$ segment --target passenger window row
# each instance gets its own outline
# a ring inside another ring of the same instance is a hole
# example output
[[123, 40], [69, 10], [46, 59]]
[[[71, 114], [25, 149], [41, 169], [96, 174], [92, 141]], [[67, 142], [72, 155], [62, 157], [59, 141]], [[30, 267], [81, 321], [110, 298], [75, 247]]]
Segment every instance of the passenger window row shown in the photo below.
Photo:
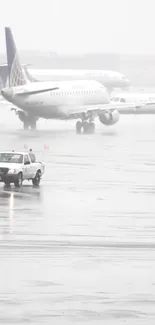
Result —
[[71, 96], [76, 95], [91, 94], [100, 93], [101, 91], [101, 89], [98, 89], [94, 90], [81, 90], [65, 91], [63, 92], [59, 91], [51, 91], [50, 94], [52, 96], [58, 96], [62, 95], [66, 96], [65, 95], [69, 96], [69, 95]]
[[87, 76], [91, 76], [95, 77], [100, 76], [109, 77], [109, 74], [105, 73], [104, 74], [101, 72], [89, 72], [85, 75]]
[[126, 102], [125, 98], [115, 97], [114, 97], [110, 100], [120, 102], [124, 102], [125, 103]]

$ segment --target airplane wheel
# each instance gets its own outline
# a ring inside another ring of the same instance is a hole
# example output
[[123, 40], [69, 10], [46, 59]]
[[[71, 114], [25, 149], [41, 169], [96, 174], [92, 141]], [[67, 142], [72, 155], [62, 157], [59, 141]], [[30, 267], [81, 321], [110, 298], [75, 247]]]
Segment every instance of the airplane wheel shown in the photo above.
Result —
[[82, 124], [80, 121], [77, 121], [76, 126], [76, 132], [77, 134], [81, 134]]
[[84, 129], [84, 133], [90, 134], [94, 133], [95, 129], [95, 124], [93, 122], [89, 123], [88, 122], [84, 122], [83, 129]]
[[28, 130], [29, 128], [29, 123], [26, 121], [24, 121], [23, 126], [24, 130]]
[[83, 125], [83, 129], [84, 133], [88, 133], [89, 125], [89, 123], [88, 122], [84, 122]]
[[34, 130], [36, 130], [36, 122], [34, 122], [29, 125], [31, 125], [31, 129]]
[[95, 123], [93, 122], [91, 123], [90, 124], [90, 133], [94, 133], [95, 131]]

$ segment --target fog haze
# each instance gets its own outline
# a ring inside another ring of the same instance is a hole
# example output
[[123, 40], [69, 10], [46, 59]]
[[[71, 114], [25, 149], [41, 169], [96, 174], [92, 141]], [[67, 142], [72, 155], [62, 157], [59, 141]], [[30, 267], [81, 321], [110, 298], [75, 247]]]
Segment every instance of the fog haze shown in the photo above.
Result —
[[[6, 66], [0, 66], [1, 77], [0, 82], [1, 93], [0, 112], [0, 145], [1, 157], [5, 157], [4, 151], [21, 151], [26, 158], [30, 147], [36, 156], [36, 163], [11, 164], [10, 160], [0, 159], [0, 325], [6, 324], [81, 325], [125, 325], [155, 324], [155, 206], [154, 201], [155, 189], [155, 43], [153, 34], [155, 29], [154, 9], [155, 5], [153, 0], [53, 0], [36, 1], [6, 0], [1, 3], [0, 34], [0, 64], [6, 62], [5, 38], [4, 27], [10, 26], [17, 45], [21, 63], [30, 64], [30, 69], [99, 69], [114, 70], [121, 73], [118, 80], [130, 80], [131, 86], [121, 89], [108, 85], [111, 97], [121, 98], [122, 106], [126, 104], [125, 93], [132, 96], [124, 115], [118, 113], [115, 107], [117, 100], [109, 104], [109, 111], [104, 103], [107, 95], [101, 84], [94, 86], [94, 81], [78, 81], [77, 86], [70, 79], [70, 86], [65, 82], [60, 83], [52, 81], [46, 93], [39, 93], [45, 85], [26, 83], [15, 51], [9, 54], [11, 58], [8, 71]], [[45, 173], [41, 178], [40, 186], [34, 186], [40, 179], [41, 162], [45, 162]], [[20, 188], [19, 181], [24, 177], [25, 172], [26, 178]], [[10, 83], [5, 81], [10, 70]], [[140, 104], [135, 99], [138, 91]], [[101, 77], [101, 71], [92, 74]], [[144, 97], [148, 101], [143, 105]], [[59, 120], [66, 119], [75, 118], [75, 120]], [[7, 86], [18, 86], [11, 89]], [[11, 177], [14, 182], [10, 186]], [[72, 71], [71, 76], [77, 75]]]
[[144, 54], [148, 53], [155, 54], [155, 44], [153, 34], [155, 29], [154, 12], [154, 0], [143, 1], [137, 0], [90, 0], [59, 0], [55, 1], [51, 0], [40, 1], [34, 0], [21, 1], [17, 0], [12, 1], [7, 0], [1, 4], [1, 13], [0, 26], [0, 52], [5, 52], [4, 28], [6, 25], [11, 27], [20, 50], [31, 49], [50, 50], [62, 53], [104, 52], [127, 53], [131, 53]]

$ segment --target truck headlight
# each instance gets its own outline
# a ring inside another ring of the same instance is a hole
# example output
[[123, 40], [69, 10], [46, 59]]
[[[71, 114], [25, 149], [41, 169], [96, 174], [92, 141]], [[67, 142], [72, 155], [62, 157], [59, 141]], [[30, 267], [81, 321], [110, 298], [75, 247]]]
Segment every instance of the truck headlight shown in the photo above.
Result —
[[16, 172], [16, 169], [9, 169], [8, 173], [13, 174], [17, 173]]

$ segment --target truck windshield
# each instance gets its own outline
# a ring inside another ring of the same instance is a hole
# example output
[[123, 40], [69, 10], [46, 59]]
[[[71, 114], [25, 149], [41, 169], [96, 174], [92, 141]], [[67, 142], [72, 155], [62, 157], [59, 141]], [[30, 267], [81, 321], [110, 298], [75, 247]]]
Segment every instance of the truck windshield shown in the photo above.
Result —
[[23, 156], [22, 154], [8, 153], [0, 153], [0, 162], [15, 163], [22, 163], [23, 161]]

